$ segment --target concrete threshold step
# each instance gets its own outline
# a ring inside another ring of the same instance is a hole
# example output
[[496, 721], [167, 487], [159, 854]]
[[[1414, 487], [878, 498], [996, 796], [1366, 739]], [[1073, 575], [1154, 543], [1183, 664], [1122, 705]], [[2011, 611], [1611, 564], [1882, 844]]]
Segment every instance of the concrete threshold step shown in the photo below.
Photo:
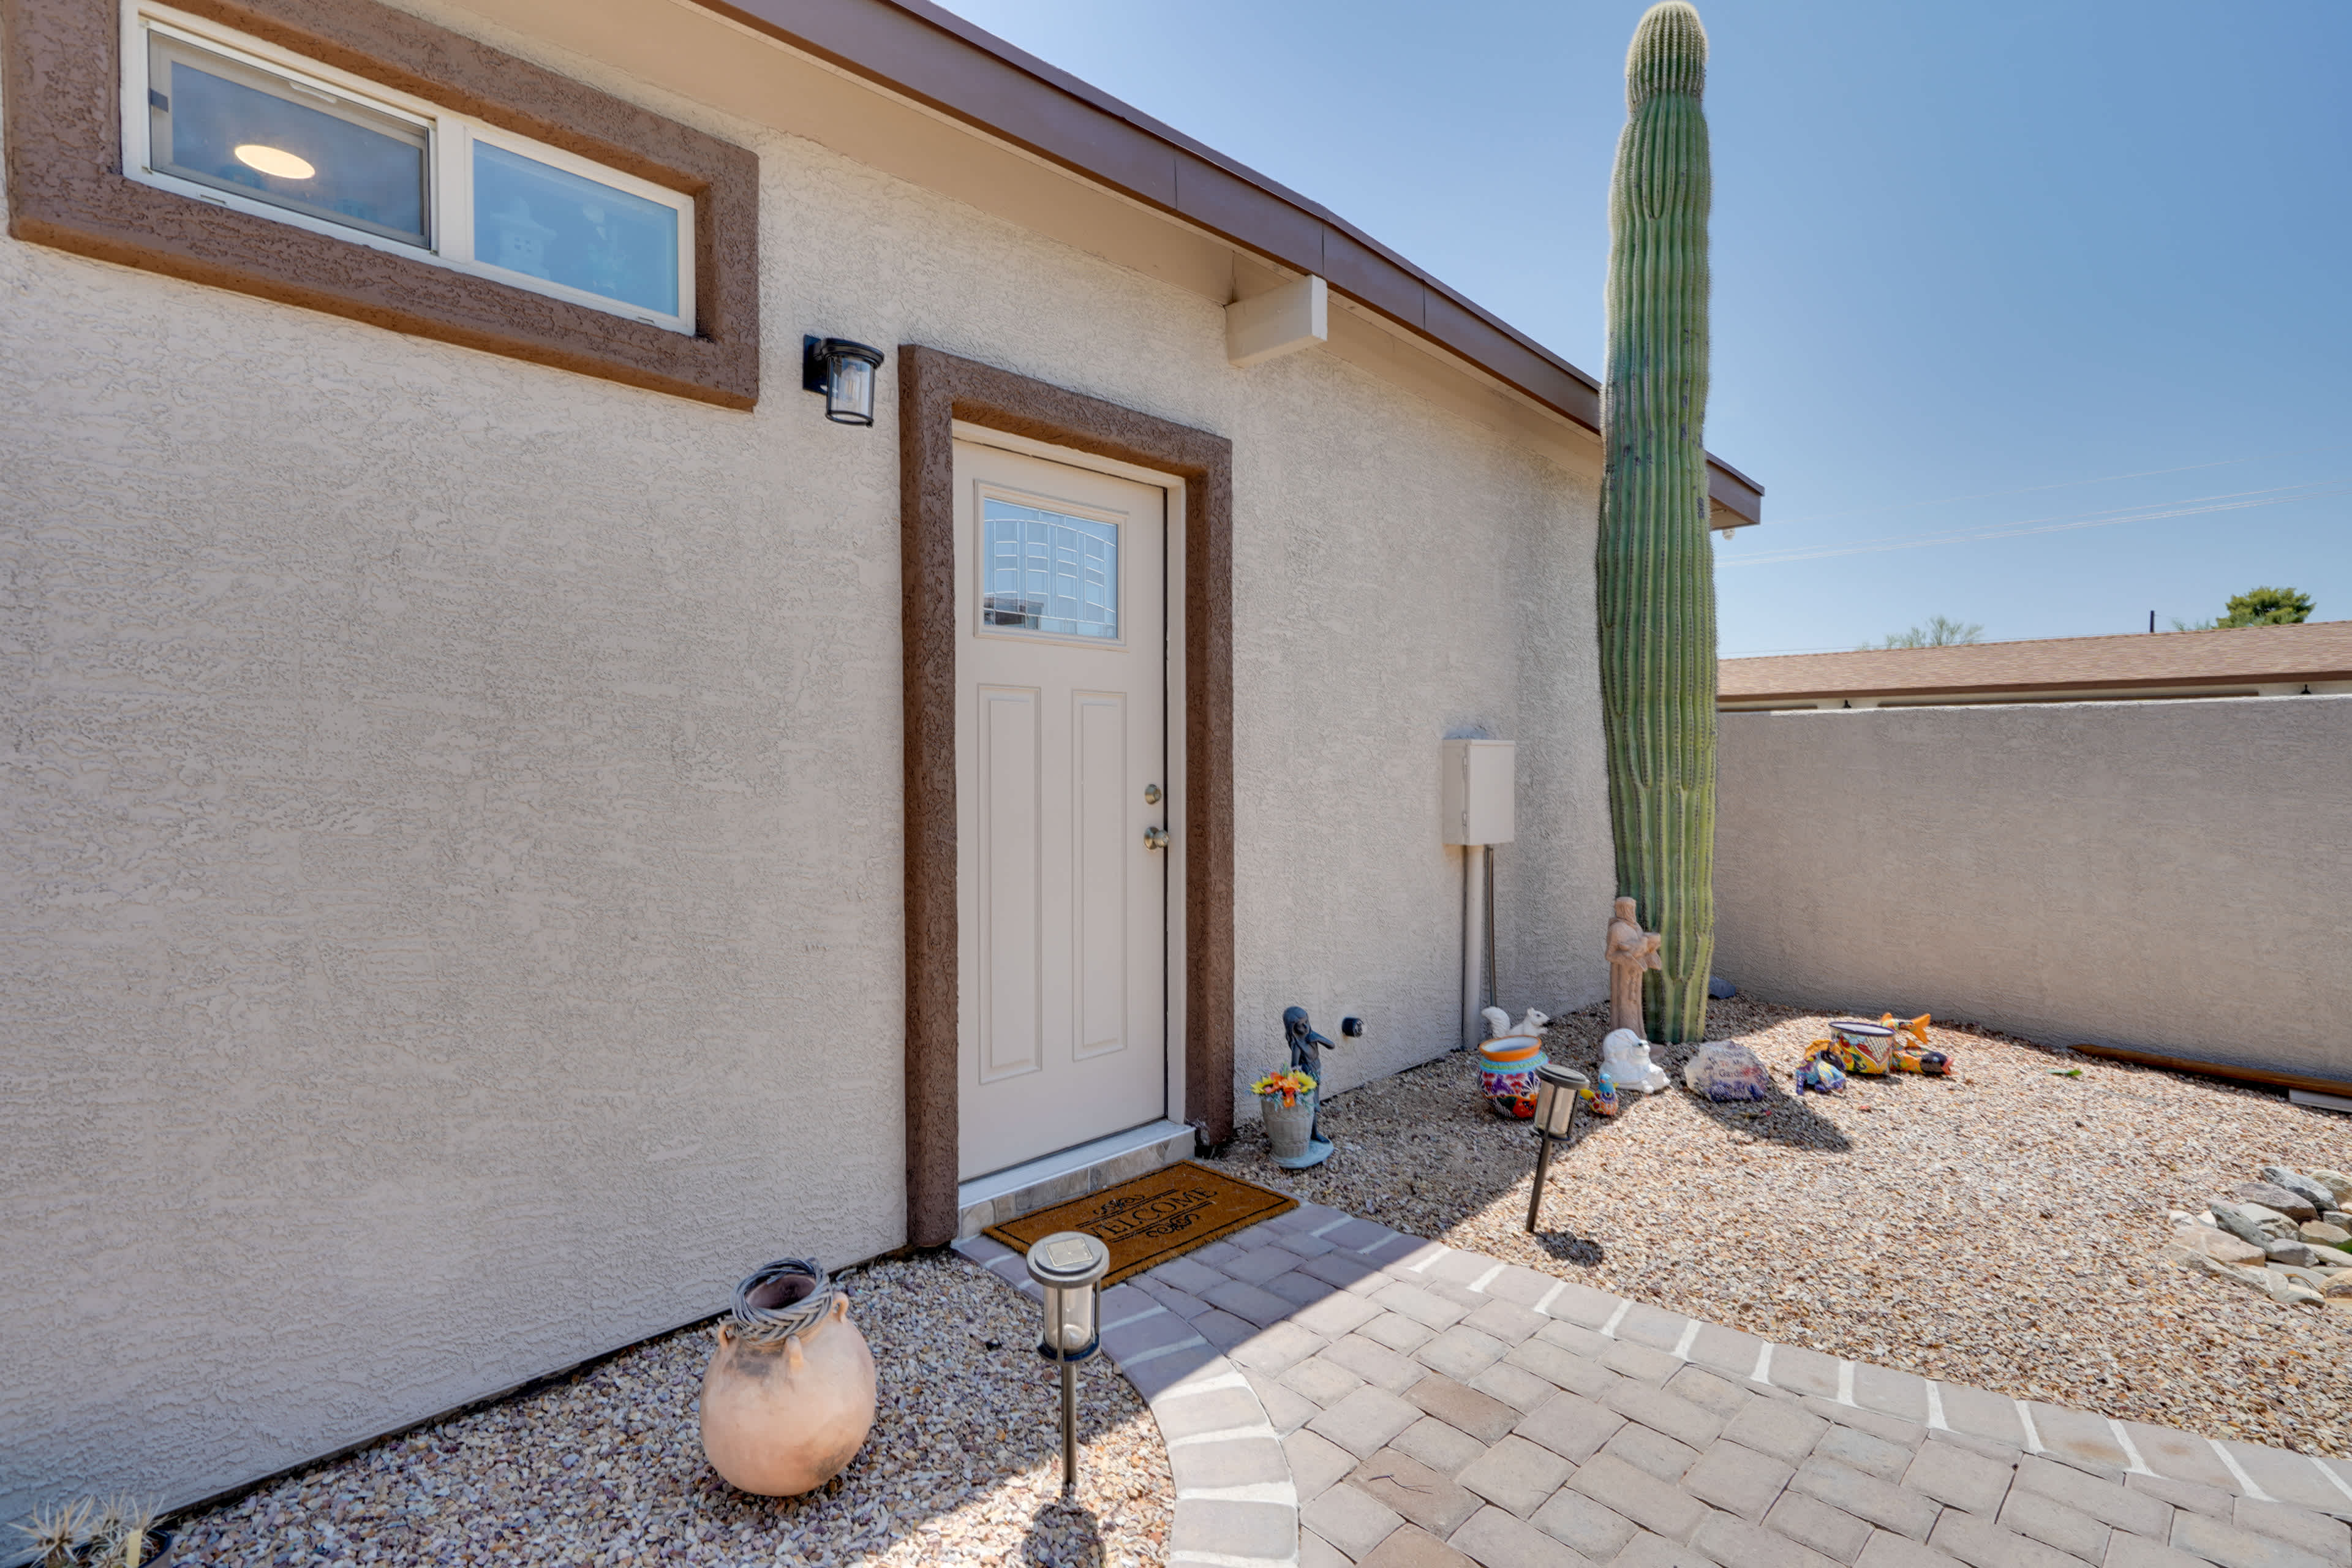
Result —
[[961, 1183], [959, 1187], [960, 1240], [977, 1236], [988, 1226], [1135, 1178], [1192, 1155], [1196, 1137], [1191, 1125], [1161, 1120], [1034, 1160], [1001, 1172]]

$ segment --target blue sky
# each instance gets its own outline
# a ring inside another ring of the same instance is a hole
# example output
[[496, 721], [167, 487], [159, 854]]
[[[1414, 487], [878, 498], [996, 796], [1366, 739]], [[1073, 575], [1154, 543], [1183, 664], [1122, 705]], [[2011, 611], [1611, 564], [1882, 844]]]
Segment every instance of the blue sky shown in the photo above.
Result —
[[[1699, 0], [1713, 42], [1715, 354], [1708, 447], [1768, 486], [1767, 523], [1717, 550], [1725, 654], [1851, 647], [1942, 613], [2002, 638], [2133, 631], [2218, 615], [2227, 595], [2261, 583], [2301, 587], [2326, 620], [2352, 616], [2352, 100], [2339, 76], [2352, 51], [2352, 7], [2329, 0], [2231, 7], [2171, 1], [1925, 5], [1838, 0]], [[1622, 58], [1641, 4], [1464, 0], [1440, 9], [1377, 0], [952, 0], [958, 13], [1326, 205], [1595, 375], [1602, 365], [1606, 184], [1622, 109]]]

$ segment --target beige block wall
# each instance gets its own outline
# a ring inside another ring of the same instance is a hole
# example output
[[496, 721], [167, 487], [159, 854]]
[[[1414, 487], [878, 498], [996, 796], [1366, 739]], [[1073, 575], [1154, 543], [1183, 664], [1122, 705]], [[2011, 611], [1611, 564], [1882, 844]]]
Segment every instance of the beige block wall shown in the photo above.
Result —
[[1982, 1022], [2049, 1044], [2105, 1043], [2352, 1080], [2352, 697], [2305, 697], [1728, 714], [1720, 721], [1717, 971], [1763, 998], [1843, 1012], [1925, 1012]]
[[1591, 481], [1319, 353], [1236, 373], [1215, 305], [796, 141], [650, 92], [595, 61], [550, 61], [760, 152], [765, 396], [743, 415], [450, 347], [0, 238], [0, 712], [10, 743], [0, 762], [1, 1230], [12, 1265], [0, 1287], [0, 1520], [67, 1489], [201, 1496], [716, 1310], [746, 1268], [788, 1251], [845, 1264], [903, 1240], [898, 468], [891, 370], [874, 431], [832, 426], [796, 383], [802, 331], [929, 343], [1230, 436], [1235, 444], [1241, 1070], [1270, 1063], [1283, 1005], [1365, 1015], [1372, 1032], [1333, 1061], [1343, 1086], [1450, 1047], [1457, 1012], [1460, 855], [1437, 842], [1438, 740], [1462, 725], [1520, 739], [1529, 769], [1518, 849], [1506, 852], [1507, 989], [1551, 1003], [1600, 994], [1590, 942], [1552, 943], [1534, 910], [1605, 906], [1608, 867], [1591, 626]]

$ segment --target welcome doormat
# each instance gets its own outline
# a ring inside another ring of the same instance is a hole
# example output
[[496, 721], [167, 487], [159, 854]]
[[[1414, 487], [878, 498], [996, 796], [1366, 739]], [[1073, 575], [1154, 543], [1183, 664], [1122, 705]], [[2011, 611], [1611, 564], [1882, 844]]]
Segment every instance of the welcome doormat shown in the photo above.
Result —
[[1224, 1174], [1186, 1160], [1128, 1182], [986, 1228], [985, 1235], [1023, 1254], [1038, 1240], [1056, 1232], [1079, 1231], [1099, 1237], [1109, 1248], [1110, 1267], [1103, 1284], [1111, 1284], [1297, 1206], [1295, 1198]]

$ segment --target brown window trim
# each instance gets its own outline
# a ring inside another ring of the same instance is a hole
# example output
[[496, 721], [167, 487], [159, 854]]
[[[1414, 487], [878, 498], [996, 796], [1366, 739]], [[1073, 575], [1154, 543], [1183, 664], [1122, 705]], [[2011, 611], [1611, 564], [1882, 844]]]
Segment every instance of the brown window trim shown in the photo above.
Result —
[[752, 153], [372, 0], [174, 0], [175, 7], [393, 89], [696, 197], [697, 333], [694, 337], [125, 179], [121, 143], [121, 12], [116, 0], [0, 0], [10, 232], [15, 237], [470, 347], [735, 408], [753, 407], [758, 395], [757, 158]]
[[1185, 481], [1184, 589], [1185, 878], [1185, 1111], [1203, 1142], [1221, 1144], [1233, 1135], [1234, 900], [1231, 558], [1232, 448], [1228, 439], [929, 348], [909, 344], [898, 349], [901, 451], [904, 686], [907, 1176], [908, 1240], [918, 1247], [941, 1245], [956, 1237], [959, 1139], [956, 652], [952, 426], [959, 420], [1170, 474]]

